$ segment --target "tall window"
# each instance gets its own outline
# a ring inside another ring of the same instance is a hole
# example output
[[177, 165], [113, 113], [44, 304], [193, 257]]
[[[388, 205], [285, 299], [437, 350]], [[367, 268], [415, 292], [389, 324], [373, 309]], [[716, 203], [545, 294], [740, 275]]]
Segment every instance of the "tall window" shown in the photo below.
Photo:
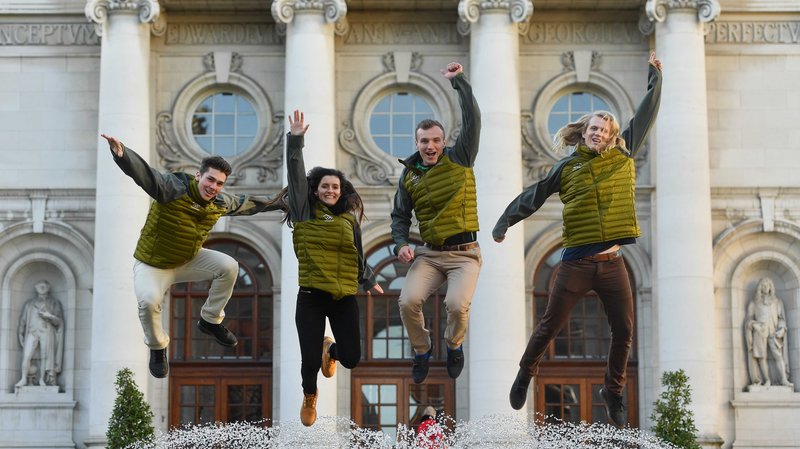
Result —
[[612, 112], [608, 103], [597, 95], [587, 92], [573, 92], [563, 96], [556, 101], [548, 116], [548, 130], [551, 137], [562, 127], [568, 123], [575, 121], [584, 115], [599, 110], [603, 110]]
[[450, 415], [455, 412], [454, 381], [448, 377], [445, 366], [446, 356], [446, 344], [444, 338], [446, 314], [443, 302], [445, 285], [427, 299], [424, 306], [425, 324], [431, 333], [434, 344], [429, 375], [423, 384], [414, 384], [411, 375], [411, 365], [414, 355], [400, 317], [397, 301], [410, 265], [399, 262], [391, 250], [394, 245], [389, 243], [370, 252], [367, 256], [367, 262], [373, 267], [378, 281], [384, 289], [384, 294], [373, 294], [369, 300], [364, 294], [358, 297], [361, 317], [362, 361], [352, 372], [353, 385], [352, 416], [359, 426], [383, 431], [394, 438], [399, 423], [416, 426], [425, 407], [429, 405]]
[[197, 106], [192, 117], [191, 126], [192, 135], [201, 148], [210, 154], [226, 157], [237, 156], [250, 148], [258, 131], [258, 118], [255, 110], [250, 100], [237, 93], [231, 92], [219, 92], [208, 96]]
[[237, 242], [226, 240], [207, 242], [206, 247], [228, 254], [239, 262], [239, 272], [232, 296], [225, 309], [226, 315], [224, 323], [237, 337], [240, 343], [234, 348], [223, 347], [195, 327], [200, 317], [200, 311], [208, 295], [210, 281], [175, 284], [171, 290], [171, 333], [170, 426], [208, 422], [257, 421], [270, 417], [273, 344], [272, 340], [273, 318], [272, 276], [262, 258], [252, 249]]
[[[598, 392], [603, 387], [607, 356], [610, 344], [610, 330], [602, 303], [594, 291], [590, 291], [576, 305], [570, 314], [570, 319], [548, 348], [540, 365], [539, 375], [536, 379], [536, 412], [543, 415], [545, 421], [562, 420], [572, 422], [588, 421], [606, 423], [607, 419], [604, 404]], [[560, 265], [561, 247], [554, 249], [541, 264], [534, 276], [534, 324], [545, 312], [549, 295]], [[628, 409], [628, 417], [630, 425], [639, 425], [636, 402], [637, 369], [636, 338], [635, 333], [627, 369], [627, 384], [623, 399]], [[635, 293], [632, 274], [629, 270], [628, 274], [632, 289]]]
[[412, 153], [414, 148], [414, 130], [417, 123], [425, 118], [434, 118], [434, 112], [428, 101], [422, 96], [409, 92], [395, 92], [384, 97], [375, 105], [370, 116], [370, 133], [374, 141], [382, 150], [391, 155], [401, 157]]

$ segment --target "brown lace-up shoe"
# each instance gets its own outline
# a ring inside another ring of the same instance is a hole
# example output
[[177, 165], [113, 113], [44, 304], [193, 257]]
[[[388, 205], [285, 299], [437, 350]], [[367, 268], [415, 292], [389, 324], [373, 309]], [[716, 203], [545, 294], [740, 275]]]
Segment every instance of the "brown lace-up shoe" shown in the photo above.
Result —
[[316, 405], [318, 394], [318, 390], [313, 394], [304, 394], [304, 398], [300, 413], [301, 423], [306, 426], [312, 426], [316, 420], [317, 416], [316, 409]]
[[325, 336], [323, 342], [322, 362], [321, 369], [322, 373], [324, 377], [328, 378], [332, 377], [335, 373], [336, 369], [336, 361], [330, 354], [330, 348], [335, 342], [331, 336]]

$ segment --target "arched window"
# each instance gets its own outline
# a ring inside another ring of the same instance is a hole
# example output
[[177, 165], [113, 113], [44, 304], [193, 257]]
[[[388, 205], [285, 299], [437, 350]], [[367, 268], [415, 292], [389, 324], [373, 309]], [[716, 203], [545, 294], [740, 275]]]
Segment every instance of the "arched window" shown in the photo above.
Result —
[[561, 96], [554, 104], [548, 115], [547, 127], [551, 138], [562, 127], [568, 123], [575, 121], [584, 115], [599, 110], [603, 110], [613, 112], [606, 101], [594, 93], [581, 91], [575, 91]]
[[[384, 294], [373, 294], [369, 300], [364, 293], [358, 297], [361, 320], [362, 350], [362, 361], [352, 372], [352, 388], [354, 392], [351, 412], [354, 420], [359, 426], [382, 431], [394, 438], [399, 423], [418, 425], [423, 409], [429, 405], [452, 416], [455, 410], [454, 381], [446, 374], [446, 344], [444, 338], [444, 331], [446, 324], [446, 313], [443, 302], [446, 285], [428, 298], [424, 305], [425, 325], [431, 332], [434, 343], [429, 375], [423, 384], [414, 384], [411, 375], [411, 365], [414, 355], [401, 320], [397, 301], [410, 265], [399, 262], [392, 252], [393, 244], [389, 242], [367, 253], [367, 262], [374, 270], [378, 281], [384, 290]], [[413, 245], [422, 243], [414, 240]]]
[[406, 91], [398, 91], [386, 95], [376, 103], [370, 114], [370, 133], [377, 146], [392, 156], [403, 157], [413, 153], [415, 135], [414, 131], [417, 123], [424, 119], [434, 117], [434, 112], [428, 101], [421, 95]]
[[[607, 423], [604, 403], [599, 395], [599, 390], [603, 387], [607, 356], [610, 344], [610, 330], [601, 301], [594, 291], [590, 291], [571, 311], [569, 321], [550, 344], [540, 365], [539, 374], [535, 380], [536, 386], [535, 411], [542, 414], [546, 422], [561, 420], [576, 423], [581, 421]], [[533, 321], [535, 325], [545, 311], [551, 289], [556, 277], [560, 263], [561, 247], [555, 247], [541, 263], [534, 275]], [[638, 418], [636, 402], [637, 369], [636, 338], [635, 332], [627, 369], [627, 386], [624, 391], [624, 400], [628, 409], [629, 424], [634, 427], [638, 425]], [[632, 290], [635, 294], [633, 274], [628, 270]]]
[[252, 147], [258, 131], [258, 117], [252, 102], [245, 96], [240, 93], [228, 91], [211, 93], [201, 100], [194, 109], [194, 113], [191, 119], [191, 135], [203, 150], [212, 155], [217, 155], [228, 158], [242, 154]]
[[235, 348], [223, 347], [198, 330], [195, 324], [200, 319], [200, 310], [208, 295], [210, 281], [176, 284], [171, 288], [170, 399], [170, 426], [211, 422], [257, 421], [271, 417], [273, 301], [273, 279], [265, 262], [252, 248], [232, 240], [208, 241], [205, 246], [232, 256], [239, 262], [239, 273], [232, 296], [225, 309], [226, 317], [223, 323], [238, 337], [239, 343]]

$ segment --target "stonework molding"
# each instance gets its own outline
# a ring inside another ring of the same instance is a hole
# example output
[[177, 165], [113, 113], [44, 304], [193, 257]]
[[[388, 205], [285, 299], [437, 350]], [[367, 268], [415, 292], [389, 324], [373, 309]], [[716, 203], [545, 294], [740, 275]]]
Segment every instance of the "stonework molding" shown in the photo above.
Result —
[[708, 44], [753, 44], [757, 45], [772, 44], [784, 44], [795, 45], [800, 44], [800, 21], [716, 21], [705, 25], [707, 29], [704, 41]]
[[[157, 0], [88, 0], [84, 10], [86, 17], [97, 25], [98, 34], [101, 34], [102, 24], [106, 22], [109, 14], [118, 12], [123, 13], [137, 13], [141, 23], [155, 23], [161, 12], [159, 4]], [[158, 30], [166, 29], [163, 22], [157, 26]]]
[[[236, 52], [232, 52], [231, 57], [230, 63], [229, 72], [235, 72], [240, 73], [242, 72], [243, 58], [240, 54]], [[207, 72], [216, 72], [215, 52], [208, 52], [203, 58], [203, 66]]]
[[662, 22], [666, 19], [667, 11], [675, 9], [696, 9], [698, 14], [698, 18], [701, 22], [705, 23], [713, 21], [719, 16], [721, 9], [718, 0], [647, 0], [645, 7], [646, 14], [651, 21]]
[[0, 47], [13, 45], [24, 46], [94, 46], [100, 44], [100, 38], [94, 24], [84, 23], [32, 23], [28, 24], [0, 24]]
[[[228, 178], [227, 185], [232, 186], [245, 182], [249, 185], [279, 183], [283, 159], [283, 111], [274, 111], [267, 95], [257, 82], [240, 73], [232, 71], [228, 74], [226, 82], [219, 82], [218, 74], [212, 71], [203, 74], [190, 81], [178, 95], [170, 111], [162, 111], [156, 115], [156, 150], [161, 159], [161, 164], [169, 171], [194, 171], [202, 158], [208, 155], [193, 138], [191, 132], [191, 120], [197, 104], [209, 95], [224, 91], [233, 92], [249, 99], [253, 104], [259, 120], [258, 132], [250, 149], [242, 154], [227, 158], [235, 171]], [[256, 179], [247, 179], [254, 175]]]
[[647, 39], [642, 33], [638, 24], [631, 21], [583, 22], [547, 21], [530, 21], [527, 25], [527, 31], [522, 36], [522, 42], [526, 44], [547, 45], [579, 45], [583, 44], [595, 46], [599, 44], [630, 45], [640, 46], [647, 43]]
[[[565, 71], [576, 71], [575, 51], [568, 51], [563, 53], [562, 52], [561, 61], [562, 65]], [[602, 61], [602, 55], [597, 51], [591, 51], [590, 70], [596, 70], [599, 68]]]
[[412, 23], [380, 23], [350, 22], [348, 27], [344, 34], [340, 34], [342, 43], [346, 45], [457, 45], [462, 43], [463, 35], [457, 29], [457, 25], [424, 22]]
[[[395, 54], [398, 52], [389, 52], [384, 54], [382, 58], [382, 62], [385, 70], [385, 72], [394, 72], [399, 71], [396, 62], [396, 58]], [[417, 52], [411, 52], [410, 63], [409, 67], [403, 69], [414, 71], [419, 71], [422, 65], [423, 59], [422, 55]]]
[[[355, 174], [366, 185], [390, 185], [397, 182], [403, 167], [397, 160], [401, 156], [393, 156], [380, 149], [372, 138], [369, 129], [369, 116], [375, 104], [385, 96], [399, 90], [408, 91], [422, 96], [431, 103], [435, 115], [444, 124], [447, 140], [454, 142], [459, 132], [455, 124], [455, 107], [450, 92], [445, 91], [441, 85], [429, 77], [416, 71], [406, 69], [407, 73], [401, 76], [395, 71], [384, 72], [371, 80], [362, 88], [354, 102], [351, 118], [343, 123], [338, 135], [339, 144], [344, 151], [352, 156]], [[413, 150], [413, 142], [409, 141], [409, 154]], [[384, 55], [384, 65], [387, 59], [394, 59]], [[404, 76], [406, 81], [397, 81]]]
[[519, 24], [518, 31], [521, 34], [526, 34], [528, 30], [527, 24], [533, 13], [533, 2], [530, 0], [460, 0], [458, 7], [459, 20], [458, 25], [458, 31], [463, 35], [467, 35], [470, 30], [470, 24], [477, 23], [480, 18], [482, 11], [507, 11], [512, 22]]
[[327, 23], [335, 23], [344, 18], [347, 12], [347, 6], [344, 0], [273, 0], [271, 8], [271, 13], [276, 22], [287, 24], [292, 22], [296, 12], [301, 11], [322, 12]]
[[280, 45], [284, 42], [281, 36], [285, 36], [285, 24], [247, 23], [169, 23], [167, 27], [164, 41], [166, 45]]

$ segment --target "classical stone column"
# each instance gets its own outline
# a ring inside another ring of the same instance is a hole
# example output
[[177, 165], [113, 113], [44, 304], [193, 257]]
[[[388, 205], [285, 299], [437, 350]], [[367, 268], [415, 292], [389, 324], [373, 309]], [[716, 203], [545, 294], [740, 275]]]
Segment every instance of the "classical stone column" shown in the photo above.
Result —
[[[344, 0], [272, 0], [272, 14], [277, 23], [286, 24], [285, 112], [287, 116], [298, 108], [305, 113], [305, 119], [311, 126], [305, 140], [304, 157], [307, 169], [315, 166], [336, 167], [335, 96], [335, 65], [334, 36], [335, 26], [345, 26], [346, 4]], [[280, 394], [276, 420], [299, 420], [299, 409], [303, 399], [300, 372], [301, 361], [297, 331], [294, 323], [298, 280], [297, 260], [293, 250], [291, 230], [284, 226], [282, 233], [282, 262], [280, 311], [279, 370]], [[318, 415], [336, 416], [337, 396], [335, 379], [325, 379], [320, 374], [318, 383], [319, 395], [317, 406]]]
[[[91, 389], [89, 438], [86, 443], [88, 447], [104, 446], [107, 425], [115, 398], [115, 377], [118, 370], [126, 366], [134, 371], [138, 386], [147, 392], [149, 349], [144, 345], [133, 287], [133, 253], [149, 204], [148, 196], [114, 164], [107, 144], [98, 134], [93, 304], [92, 321], [91, 373], [83, 387]], [[97, 24], [102, 36], [98, 116], [98, 132], [118, 137], [146, 160], [150, 159], [150, 27], [161, 12], [157, 0], [88, 0], [85, 9], [86, 16]]]
[[459, 3], [460, 27], [469, 26], [471, 57], [466, 69], [481, 111], [482, 122], [480, 151], [475, 164], [480, 225], [479, 240], [484, 261], [472, 305], [468, 339], [465, 346], [469, 380], [469, 420], [496, 413], [509, 413], [508, 393], [519, 367], [518, 363], [526, 345], [523, 225], [512, 227], [501, 245], [493, 241], [491, 232], [504, 207], [522, 191], [522, 177], [519, 60], [519, 26], [527, 22], [534, 10], [531, 0], [492, 1], [478, 0], [463, 0]]
[[654, 260], [658, 324], [658, 364], [661, 372], [684, 369], [689, 377], [692, 390], [692, 408], [701, 437], [709, 442], [719, 438], [717, 416], [719, 383], [717, 374], [719, 367], [713, 284], [711, 210], [705, 57], [703, 24], [715, 19], [720, 11], [717, 0], [648, 0], [645, 13], [656, 23], [656, 54], [664, 62], [661, 106], [656, 127], [656, 187], [655, 191], [656, 217]]

